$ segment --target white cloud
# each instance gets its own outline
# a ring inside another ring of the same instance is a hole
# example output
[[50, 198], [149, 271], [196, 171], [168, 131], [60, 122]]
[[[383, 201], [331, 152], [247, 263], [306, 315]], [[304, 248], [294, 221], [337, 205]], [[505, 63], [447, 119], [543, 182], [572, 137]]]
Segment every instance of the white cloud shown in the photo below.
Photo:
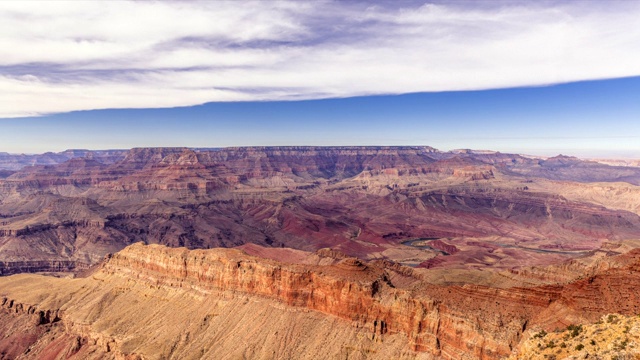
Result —
[[388, 3], [386, 7], [350, 2], [290, 2], [234, 1], [225, 2], [67, 1], [2, 1], [0, 9], [0, 117], [17, 117], [87, 109], [165, 107], [194, 105], [214, 101], [278, 100], [433, 91], [480, 89], [550, 84], [564, 82], [640, 75], [640, 2], [573, 2], [543, 6], [527, 2], [438, 4]]

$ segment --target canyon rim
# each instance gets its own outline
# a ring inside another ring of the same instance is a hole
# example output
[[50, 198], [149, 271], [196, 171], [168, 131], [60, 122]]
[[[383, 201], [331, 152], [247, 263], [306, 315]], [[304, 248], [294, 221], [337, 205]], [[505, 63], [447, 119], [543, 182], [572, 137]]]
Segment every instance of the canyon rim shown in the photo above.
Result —
[[640, 359], [640, 59], [640, 1], [411, 0], [407, 1], [277, 0], [112, 1], [6, 0], [0, 6], [0, 359], [107, 359], [130, 360], [191, 359], [363, 359], [487, 360]]

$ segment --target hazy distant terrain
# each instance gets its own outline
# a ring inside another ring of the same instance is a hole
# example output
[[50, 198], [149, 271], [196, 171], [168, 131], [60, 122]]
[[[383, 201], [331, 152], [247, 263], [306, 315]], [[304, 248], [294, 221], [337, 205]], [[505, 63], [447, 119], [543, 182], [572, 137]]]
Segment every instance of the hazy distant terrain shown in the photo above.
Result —
[[[142, 148], [125, 151], [75, 151], [31, 157], [31, 161], [51, 164], [24, 166], [24, 155], [4, 155], [4, 166], [15, 171], [0, 182], [0, 252], [3, 273], [92, 266], [109, 253], [139, 241], [192, 248], [231, 247], [247, 243], [312, 251], [327, 247], [366, 259], [386, 258], [408, 265], [423, 267], [511, 267], [517, 265], [554, 263], [599, 250], [604, 242], [640, 238], [639, 194], [640, 167], [613, 166], [562, 156], [542, 160], [502, 153], [466, 151], [443, 152], [427, 147], [257, 147], [220, 149]], [[430, 244], [407, 242], [421, 238], [433, 240]]]

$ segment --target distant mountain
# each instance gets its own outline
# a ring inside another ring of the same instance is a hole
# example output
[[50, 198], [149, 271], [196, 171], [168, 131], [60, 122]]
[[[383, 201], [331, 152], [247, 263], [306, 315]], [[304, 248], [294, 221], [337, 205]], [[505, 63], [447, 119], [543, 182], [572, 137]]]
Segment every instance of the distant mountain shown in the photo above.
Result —
[[561, 180], [585, 182], [627, 182], [636, 185], [640, 185], [640, 167], [626, 166], [613, 166], [594, 161], [584, 160], [574, 157], [561, 155], [545, 159], [531, 159], [530, 161], [512, 165], [507, 167], [512, 172], [522, 175], [546, 178], [552, 180]]
[[77, 150], [73, 149], [57, 153], [48, 152], [43, 154], [11, 154], [4, 152], [0, 152], [0, 170], [16, 171], [28, 166], [45, 165], [54, 165], [59, 164], [74, 158], [87, 157], [92, 158], [98, 161], [106, 164], [110, 164], [122, 159], [127, 150], [100, 150], [96, 151], [90, 150]]

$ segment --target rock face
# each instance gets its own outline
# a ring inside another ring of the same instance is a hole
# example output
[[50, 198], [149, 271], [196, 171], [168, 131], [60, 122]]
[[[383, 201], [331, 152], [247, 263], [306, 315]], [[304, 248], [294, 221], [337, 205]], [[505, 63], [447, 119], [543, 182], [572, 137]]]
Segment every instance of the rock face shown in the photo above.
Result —
[[[387, 258], [408, 265], [435, 268], [499, 268], [556, 263], [597, 252], [605, 242], [640, 238], [640, 190], [633, 183], [638, 169], [632, 166], [616, 167], [564, 157], [542, 160], [507, 154], [462, 150], [444, 153], [429, 147], [251, 147], [216, 149], [151, 148], [98, 152], [76, 151], [55, 155], [69, 160], [43, 161], [6, 173], [0, 181], [0, 260], [5, 264], [69, 262], [79, 267], [96, 264], [103, 256], [140, 241], [190, 249], [237, 246], [248, 243], [310, 251], [329, 248], [363, 259]], [[442, 238], [427, 249], [405, 244], [419, 238]], [[37, 266], [25, 266], [4, 273], [47, 269]], [[626, 178], [630, 183], [591, 184], [587, 181], [618, 181]]]
[[[396, 288], [391, 279], [411, 274], [409, 269], [396, 271], [352, 258], [343, 259], [332, 265], [320, 266], [287, 265], [263, 259], [249, 257], [235, 250], [195, 251], [149, 246], [133, 245], [109, 258], [102, 268], [103, 273], [123, 275], [160, 287], [194, 288], [202, 290], [228, 290], [275, 299], [287, 305], [318, 311], [348, 320], [356, 326], [367, 330], [372, 339], [390, 334], [402, 334], [407, 337], [409, 349], [447, 358], [462, 356], [469, 358], [494, 358], [509, 352], [508, 344], [502, 344], [494, 334], [488, 333], [483, 335], [474, 330], [479, 324], [459, 317], [444, 301], [431, 298], [429, 290], [418, 292]], [[527, 301], [516, 301], [505, 291], [502, 296], [491, 299], [508, 305], [512, 309]], [[477, 300], [481, 301], [487, 296], [478, 291]], [[464, 289], [453, 288], [445, 290], [466, 293]], [[496, 328], [491, 329], [502, 335], [505, 330]], [[443, 289], [434, 293], [440, 297]], [[459, 298], [467, 297], [459, 293]]]
[[[298, 265], [250, 256], [237, 249], [191, 250], [136, 244], [107, 258], [99, 270], [86, 279], [59, 279], [30, 275], [13, 276], [0, 279], [0, 296], [4, 313], [0, 314], [14, 322], [27, 317], [32, 325], [23, 329], [28, 336], [12, 343], [19, 343], [39, 344], [38, 349], [49, 346], [36, 329], [60, 322], [66, 330], [59, 332], [66, 339], [78, 339], [79, 349], [96, 347], [108, 357], [137, 356], [144, 358], [182, 358], [206, 341], [210, 347], [201, 349], [207, 357], [214, 358], [212, 350], [234, 352], [232, 338], [245, 336], [236, 332], [239, 328], [210, 329], [208, 322], [221, 317], [218, 326], [229, 327], [230, 316], [237, 313], [250, 318], [264, 316], [267, 308], [278, 309], [267, 321], [250, 324], [253, 334], [273, 334], [272, 322], [287, 324], [294, 320], [306, 321], [307, 328], [292, 327], [288, 332], [278, 328], [274, 339], [280, 342], [283, 335], [290, 342], [288, 346], [268, 349], [270, 354], [258, 353], [253, 341], [244, 342], [245, 356], [260, 358], [304, 358], [311, 355], [306, 351], [294, 355], [286, 351], [320, 347], [337, 356], [353, 346], [353, 358], [389, 358], [498, 359], [509, 355], [528, 334], [544, 329], [562, 328], [570, 324], [597, 320], [602, 315], [613, 312], [629, 315], [640, 312], [640, 290], [635, 286], [640, 280], [640, 251], [635, 250], [625, 254], [600, 260], [583, 270], [588, 276], [562, 284], [525, 287], [497, 288], [476, 285], [444, 286], [426, 283], [420, 272], [385, 261], [366, 262], [352, 258], [327, 258], [310, 252]], [[327, 322], [345, 338], [330, 338], [325, 345], [316, 343], [323, 333]], [[182, 320], [168, 324], [157, 313], [165, 308], [172, 313], [168, 317]], [[154, 348], [153, 343], [182, 338], [168, 348]]]
[[72, 261], [20, 261], [18, 262], [0, 262], [0, 274], [1, 276], [23, 273], [52, 272], [58, 272], [62, 273], [79, 271], [87, 269], [90, 265]]

